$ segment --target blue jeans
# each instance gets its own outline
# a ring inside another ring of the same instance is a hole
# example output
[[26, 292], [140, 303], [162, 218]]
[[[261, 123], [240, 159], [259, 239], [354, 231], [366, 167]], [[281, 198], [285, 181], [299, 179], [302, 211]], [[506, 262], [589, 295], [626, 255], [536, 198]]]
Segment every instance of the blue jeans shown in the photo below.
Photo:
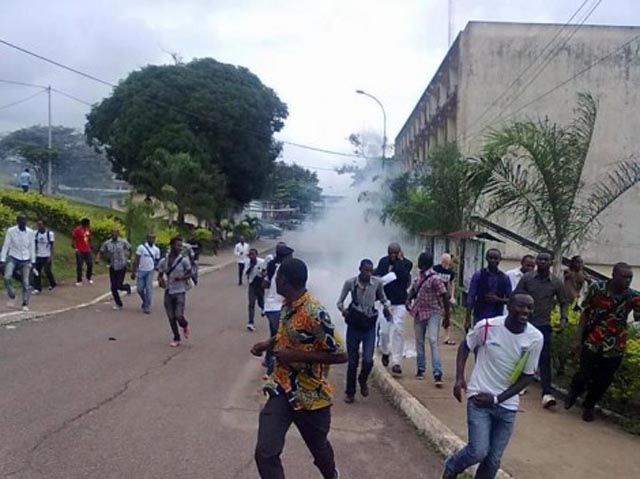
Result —
[[[272, 311], [270, 312], [265, 312], [269, 325], [270, 333], [270, 337], [276, 336], [279, 327], [280, 311]], [[272, 374], [274, 367], [274, 357], [272, 351], [267, 351], [265, 358], [265, 360], [267, 367], [267, 374]]]
[[31, 264], [30, 260], [19, 260], [8, 255], [5, 266], [4, 277], [5, 286], [10, 300], [15, 300], [15, 291], [13, 287], [13, 275], [16, 270], [20, 271], [23, 291], [23, 300], [22, 305], [26, 307], [29, 303], [31, 291], [30, 280]]
[[142, 307], [144, 311], [149, 311], [151, 307], [152, 301], [153, 291], [154, 271], [152, 270], [150, 271], [141, 271], [137, 273], [137, 290], [140, 297], [142, 301]]
[[362, 330], [347, 326], [346, 341], [348, 356], [348, 364], [346, 388], [345, 394], [349, 396], [354, 396], [356, 391], [356, 381], [357, 371], [360, 360], [360, 344], [362, 344], [362, 365], [360, 374], [357, 378], [360, 383], [366, 383], [373, 366], [373, 358], [375, 346], [376, 328], [373, 327], [367, 330]]
[[442, 318], [439, 314], [435, 314], [426, 321], [422, 321], [414, 320], [414, 329], [417, 357], [417, 371], [424, 373], [426, 370], [425, 345], [425, 336], [428, 336], [430, 346], [432, 366], [432, 372], [435, 379], [441, 379], [442, 375], [442, 365], [440, 356], [438, 336]]
[[479, 408], [473, 405], [472, 401], [467, 401], [468, 445], [445, 461], [445, 470], [448, 475], [456, 476], [475, 464], [480, 464], [474, 479], [494, 479], [499, 469], [502, 457], [513, 431], [517, 411], [506, 409], [500, 406], [494, 406], [490, 408]]

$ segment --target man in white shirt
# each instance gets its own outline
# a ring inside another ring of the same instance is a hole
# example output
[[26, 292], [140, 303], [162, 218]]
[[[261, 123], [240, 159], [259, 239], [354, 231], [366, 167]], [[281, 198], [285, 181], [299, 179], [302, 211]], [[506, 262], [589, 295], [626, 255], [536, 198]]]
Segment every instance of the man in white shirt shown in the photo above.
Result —
[[142, 302], [142, 309], [145, 314], [150, 314], [151, 310], [153, 290], [154, 273], [160, 260], [160, 250], [155, 244], [155, 235], [151, 233], [147, 235], [146, 242], [137, 247], [134, 266], [131, 276], [132, 281], [137, 279], [137, 290]]
[[245, 268], [246, 263], [249, 255], [250, 247], [249, 243], [245, 242], [244, 236], [239, 236], [239, 242], [235, 246], [234, 253], [238, 259], [238, 285], [242, 287], [243, 281], [243, 275]]
[[[502, 456], [512, 433], [519, 404], [519, 392], [532, 382], [543, 345], [543, 334], [528, 322], [533, 311], [534, 301], [530, 295], [516, 293], [509, 298], [508, 315], [479, 321], [470, 331], [458, 350], [456, 366], [456, 382], [453, 393], [458, 401], [462, 400], [462, 389], [467, 391], [468, 445], [447, 459], [442, 479], [454, 479], [469, 467], [479, 464], [475, 479], [494, 479], [499, 469]], [[465, 367], [470, 351], [477, 351], [477, 358], [468, 386], [465, 381]]]
[[[285, 260], [293, 257], [294, 250], [286, 245], [284, 242], [279, 242], [276, 247], [276, 255], [267, 262], [265, 275], [263, 283], [265, 291], [265, 300], [264, 311], [269, 323], [270, 337], [274, 337], [277, 333], [279, 325], [280, 314], [285, 298], [277, 293], [276, 283], [275, 279], [280, 266]], [[274, 364], [273, 352], [267, 351], [265, 358], [265, 362], [269, 376], [273, 372]]]
[[0, 267], [4, 267], [4, 280], [8, 295], [10, 299], [9, 306], [14, 307], [15, 293], [12, 282], [14, 271], [20, 271], [23, 290], [23, 296], [22, 307], [23, 311], [29, 311], [30, 289], [30, 284], [29, 280], [31, 269], [35, 263], [36, 258], [34, 234], [33, 230], [27, 227], [27, 217], [23, 214], [19, 214], [17, 218], [17, 225], [7, 229], [2, 249], [0, 253]]
[[512, 291], [515, 291], [518, 284], [524, 275], [535, 270], [536, 263], [533, 255], [528, 254], [523, 256], [521, 260], [521, 266], [505, 272], [505, 274], [509, 279], [511, 283]]
[[42, 290], [42, 277], [43, 271], [47, 278], [49, 285], [49, 291], [53, 290], [57, 285], [52, 272], [52, 265], [54, 253], [55, 236], [54, 232], [47, 228], [45, 223], [42, 219], [37, 222], [37, 229], [35, 233], [36, 263], [35, 264], [36, 272], [33, 279], [34, 287], [33, 294], [39, 294]]
[[246, 274], [248, 285], [248, 318], [247, 329], [252, 332], [255, 331], [254, 321], [255, 315], [255, 304], [257, 302], [262, 314], [264, 311], [264, 288], [263, 281], [266, 273], [265, 262], [262, 258], [259, 258], [257, 249], [251, 248], [249, 254], [249, 260], [247, 264], [247, 269]]

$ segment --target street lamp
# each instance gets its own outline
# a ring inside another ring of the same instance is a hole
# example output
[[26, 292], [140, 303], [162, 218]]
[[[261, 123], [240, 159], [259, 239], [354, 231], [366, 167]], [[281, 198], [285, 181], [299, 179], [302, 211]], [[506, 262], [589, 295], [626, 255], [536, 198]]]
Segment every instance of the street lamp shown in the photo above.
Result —
[[382, 154], [382, 168], [384, 171], [384, 166], [386, 154], [386, 143], [387, 139], [386, 132], [386, 113], [383, 105], [381, 101], [373, 95], [370, 94], [360, 89], [355, 92], [368, 97], [375, 101], [380, 107], [382, 111], [383, 117], [383, 131]]

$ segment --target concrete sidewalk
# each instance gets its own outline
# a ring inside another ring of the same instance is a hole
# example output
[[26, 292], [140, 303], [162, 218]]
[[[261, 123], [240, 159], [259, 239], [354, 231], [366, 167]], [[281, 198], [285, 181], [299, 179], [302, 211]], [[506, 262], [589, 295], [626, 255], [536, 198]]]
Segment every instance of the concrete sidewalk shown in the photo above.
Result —
[[[514, 433], [503, 459], [502, 469], [507, 472], [500, 477], [512, 476], [518, 479], [560, 478], [570, 479], [588, 477], [594, 479], [603, 479], [612, 477], [627, 478], [636, 477], [640, 462], [640, 437], [627, 433], [615, 424], [600, 418], [596, 422], [589, 424], [581, 421], [579, 405], [569, 412], [564, 410], [562, 402], [553, 410], [544, 410], [540, 404], [540, 389], [535, 384], [522, 399]], [[427, 343], [427, 380], [415, 380], [416, 366], [415, 357], [405, 358], [402, 379], [393, 379], [378, 363], [376, 374], [377, 381], [389, 396], [430, 439], [445, 454], [460, 447], [466, 441], [467, 435], [465, 405], [457, 402], [452, 394], [457, 346], [440, 345], [444, 371], [444, 389], [437, 389], [430, 375], [430, 353]], [[408, 356], [414, 356], [413, 319], [409, 320], [405, 330], [406, 345], [405, 350]], [[463, 335], [452, 327], [452, 337], [459, 343]], [[473, 363], [471, 358], [468, 363], [467, 374], [468, 380]]]
[[[76, 309], [98, 302], [111, 301], [109, 279], [107, 275], [99, 275], [94, 278], [94, 284], [90, 285], [85, 281], [81, 287], [77, 287], [72, 280], [60, 282], [54, 291], [49, 291], [45, 288], [40, 295], [31, 295], [30, 312], [22, 312], [18, 306], [10, 309], [6, 295], [0, 303], [0, 325], [23, 321], [62, 312], [69, 309]], [[200, 270], [203, 274], [213, 269], [218, 269], [236, 261], [232, 248], [228, 248], [220, 251], [217, 256], [200, 256]], [[268, 240], [254, 241], [251, 245], [262, 252], [275, 247], [276, 241]], [[17, 297], [15, 304], [19, 306], [22, 295], [21, 289], [17, 287], [16, 291]], [[126, 279], [134, 288], [136, 281], [131, 281], [129, 272]], [[233, 276], [228, 280], [237, 282], [237, 276]]]

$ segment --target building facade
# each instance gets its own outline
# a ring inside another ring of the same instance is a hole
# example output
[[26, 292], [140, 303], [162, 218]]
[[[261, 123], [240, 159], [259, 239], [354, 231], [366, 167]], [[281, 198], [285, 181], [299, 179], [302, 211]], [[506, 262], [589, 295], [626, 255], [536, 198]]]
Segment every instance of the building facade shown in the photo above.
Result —
[[[573, 119], [578, 92], [590, 92], [599, 103], [596, 127], [583, 178], [586, 185], [593, 184], [606, 175], [611, 164], [620, 160], [639, 156], [640, 146], [637, 133], [640, 127], [640, 27], [595, 26], [569, 27], [562, 25], [471, 22], [459, 35], [394, 141], [396, 156], [402, 160], [406, 168], [414, 168], [427, 161], [431, 149], [455, 141], [463, 154], [472, 155], [479, 153], [487, 133], [507, 122], [519, 119], [546, 118], [565, 125]], [[640, 188], [634, 188], [618, 200], [601, 218], [602, 231], [575, 254], [580, 253], [593, 265], [610, 265], [618, 261], [640, 264], [640, 222], [633, 219], [640, 203]], [[498, 224], [519, 231], [515, 219], [503, 214], [492, 218]], [[505, 253], [516, 258], [522, 250], [510, 244]]]

